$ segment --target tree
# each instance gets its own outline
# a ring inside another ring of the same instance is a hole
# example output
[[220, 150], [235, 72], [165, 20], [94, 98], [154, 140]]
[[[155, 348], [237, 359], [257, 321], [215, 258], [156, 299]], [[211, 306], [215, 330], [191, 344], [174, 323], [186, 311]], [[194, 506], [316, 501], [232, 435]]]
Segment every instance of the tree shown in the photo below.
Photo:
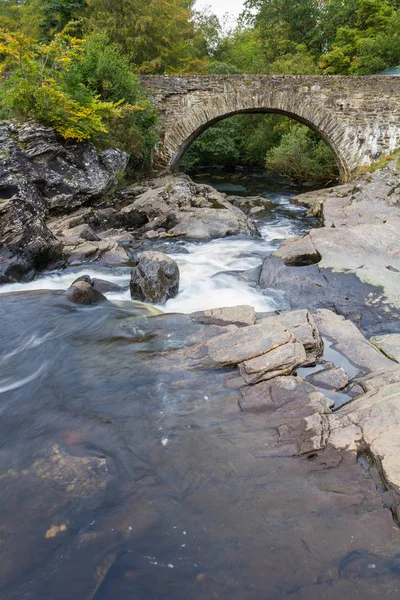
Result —
[[318, 32], [320, 11], [318, 0], [247, 0], [245, 4], [247, 19], [254, 24], [259, 30], [267, 60], [272, 62], [281, 55], [291, 52], [296, 45], [302, 44], [312, 53], [320, 51], [320, 40]]
[[40, 24], [40, 28], [44, 38], [47, 40], [51, 39], [55, 34], [63, 30], [68, 23], [79, 16], [80, 12], [88, 6], [86, 0], [45, 0], [43, 10], [43, 19]]
[[135, 67], [136, 71], [142, 73], [186, 73], [204, 69], [205, 63], [199, 55], [194, 41], [196, 34], [192, 19], [192, 10], [193, 0], [120, 0], [116, 2], [109, 0], [90, 0], [89, 26], [90, 30], [106, 32], [110, 39], [117, 43], [122, 52]]
[[338, 27], [331, 51], [321, 57], [321, 65], [326, 73], [331, 74], [365, 75], [379, 72], [388, 67], [399, 65], [400, 59], [400, 11], [396, 9], [389, 0], [358, 0], [357, 8], [353, 27]]

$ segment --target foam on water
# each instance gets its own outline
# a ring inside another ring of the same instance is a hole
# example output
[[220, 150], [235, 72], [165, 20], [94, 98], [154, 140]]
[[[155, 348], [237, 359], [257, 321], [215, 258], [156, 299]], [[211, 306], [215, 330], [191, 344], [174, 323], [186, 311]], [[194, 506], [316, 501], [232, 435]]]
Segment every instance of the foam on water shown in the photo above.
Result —
[[[303, 208], [291, 204], [289, 195], [274, 194], [271, 199], [277, 208], [265, 218], [256, 221], [262, 239], [252, 238], [232, 237], [210, 241], [205, 243], [187, 243], [185, 247], [186, 253], [168, 254], [178, 263], [181, 276], [180, 291], [177, 297], [168, 301], [165, 306], [158, 307], [167, 312], [190, 313], [196, 311], [225, 306], [234, 306], [243, 304], [252, 305], [259, 313], [285, 308], [283, 294], [274, 291], [273, 296], [265, 294], [243, 276], [245, 272], [260, 266], [265, 258], [278, 247], [281, 241], [304, 232], [304, 224], [299, 220], [293, 219], [293, 215], [304, 212]], [[0, 286], [0, 293], [40, 290], [64, 291], [79, 277], [83, 275], [104, 279], [122, 286], [125, 290], [105, 294], [110, 301], [130, 300], [129, 286], [130, 268], [112, 269], [98, 265], [86, 267], [82, 266], [79, 270], [71, 269], [61, 272], [50, 272], [28, 283], [17, 283]]]

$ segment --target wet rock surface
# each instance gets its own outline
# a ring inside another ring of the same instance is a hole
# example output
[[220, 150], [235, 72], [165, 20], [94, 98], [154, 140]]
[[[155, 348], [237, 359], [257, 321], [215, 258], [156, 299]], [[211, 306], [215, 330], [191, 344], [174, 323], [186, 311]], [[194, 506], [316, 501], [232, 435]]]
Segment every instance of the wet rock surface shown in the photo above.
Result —
[[241, 326], [247, 326], [254, 325], [256, 321], [256, 312], [252, 306], [237, 306], [235, 307], [229, 307], [213, 309], [203, 311], [199, 311], [190, 315], [193, 321], [198, 323], [219, 325], [222, 326], [231, 324]]
[[389, 358], [399, 363], [400, 363], [400, 334], [387, 334], [389, 335], [379, 336], [371, 340], [374, 345]]
[[[156, 597], [164, 593], [167, 582], [172, 595], [205, 599], [216, 594], [236, 599], [291, 596], [297, 599], [320, 598], [321, 591], [332, 600], [343, 594], [350, 598], [397, 598], [399, 531], [393, 516], [397, 511], [399, 478], [396, 451], [398, 382], [362, 395], [332, 414], [332, 400], [320, 389], [294, 374], [246, 385], [238, 366], [213, 369], [190, 367], [199, 337], [214, 351], [216, 340], [235, 334], [238, 349], [253, 339], [249, 331], [277, 333], [295, 337], [280, 321], [242, 327], [195, 323], [189, 315], [162, 315], [149, 319], [106, 302], [94, 311], [70, 310], [66, 312], [51, 294], [16, 299], [12, 294], [0, 296], [0, 308], [7, 317], [16, 309], [29, 340], [41, 317], [54, 336], [26, 351], [26, 362], [34, 372], [45, 357], [52, 360], [47, 377], [31, 381], [29, 398], [24, 387], [10, 389], [10, 398], [27, 416], [12, 427], [12, 440], [0, 453], [0, 486], [3, 500], [0, 545], [1, 594], [8, 600], [24, 597], [52, 598], [91, 597], [96, 589], [104, 598], [140, 596], [144, 584]], [[3, 349], [8, 356], [16, 320], [3, 319]], [[6, 359], [10, 372], [22, 364], [18, 355]], [[368, 469], [358, 462], [366, 447], [369, 453]], [[298, 314], [282, 315], [288, 323], [298, 321]], [[24, 520], [21, 530], [21, 511], [36, 518]], [[38, 427], [45, 427], [46, 436], [37, 437]], [[243, 379], [240, 387], [229, 386], [237, 378]], [[235, 362], [242, 358], [234, 346]], [[285, 344], [305, 346], [300, 341]], [[271, 576], [265, 578], [266, 563]]]
[[142, 253], [136, 266], [132, 270], [130, 288], [132, 298], [145, 302], [157, 304], [164, 304], [169, 299], [174, 297], [178, 294], [180, 277], [179, 268], [176, 262], [163, 253], [146, 251]]
[[285, 290], [289, 308], [307, 307], [311, 311], [318, 308], [328, 308], [352, 320], [370, 335], [385, 333], [387, 329], [397, 332], [399, 324], [400, 297], [398, 275], [400, 271], [400, 249], [398, 232], [400, 228], [400, 210], [399, 189], [400, 175], [397, 159], [383, 169], [365, 176], [354, 183], [300, 195], [295, 198], [294, 202], [310, 207], [310, 213], [319, 217], [325, 227], [318, 229], [313, 229], [303, 238], [288, 241], [264, 262], [259, 281], [261, 287], [266, 290], [275, 288], [279, 285]]
[[105, 296], [94, 288], [89, 282], [85, 281], [75, 281], [71, 286], [65, 293], [66, 297], [72, 302], [76, 304], [86, 305], [97, 304], [106, 301]]

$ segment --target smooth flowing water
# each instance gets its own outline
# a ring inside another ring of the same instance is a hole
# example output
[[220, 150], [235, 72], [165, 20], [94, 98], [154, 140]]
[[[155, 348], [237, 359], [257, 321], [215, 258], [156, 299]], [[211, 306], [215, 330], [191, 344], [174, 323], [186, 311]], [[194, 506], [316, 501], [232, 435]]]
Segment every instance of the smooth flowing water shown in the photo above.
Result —
[[300, 208], [290, 205], [290, 192], [270, 190], [264, 180], [258, 183], [273, 201], [271, 210], [260, 217], [261, 240], [231, 238], [203, 244], [185, 244], [175, 256], [182, 271], [182, 293], [165, 307], [169, 314], [154, 316], [130, 302], [128, 292], [108, 297], [112, 302], [91, 308], [72, 305], [61, 294], [79, 274], [88, 273], [127, 285], [129, 269], [81, 268], [62, 273], [47, 273], [31, 283], [0, 287], [0, 597], [5, 600], [197, 600], [275, 600], [288, 596], [299, 600], [400, 598], [400, 568], [398, 531], [388, 510], [384, 507], [368, 472], [344, 456], [314, 461], [265, 451], [279, 434], [267, 415], [241, 413], [238, 407], [239, 392], [225, 383], [236, 374], [233, 370], [201, 371], [187, 369], [182, 347], [201, 341], [205, 328], [176, 313], [215, 306], [251, 303], [261, 312], [285, 307], [285, 299], [278, 294], [263, 295], [243, 272], [258, 266], [283, 238], [305, 231], [311, 225]]

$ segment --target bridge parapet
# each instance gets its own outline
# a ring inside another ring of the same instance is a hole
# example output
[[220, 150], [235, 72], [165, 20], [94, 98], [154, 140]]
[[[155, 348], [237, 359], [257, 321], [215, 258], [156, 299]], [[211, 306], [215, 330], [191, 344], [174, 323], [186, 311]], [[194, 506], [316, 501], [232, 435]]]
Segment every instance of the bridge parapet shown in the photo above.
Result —
[[161, 141], [155, 155], [155, 167], [173, 169], [177, 167], [183, 155], [192, 142], [207, 128], [219, 120], [238, 113], [279, 113], [293, 118], [309, 126], [323, 138], [335, 154], [343, 181], [350, 179], [360, 167], [367, 166], [383, 155], [387, 155], [400, 147], [400, 78], [383, 76], [363, 77], [307, 76], [225, 75], [210, 75], [206, 76], [141, 76], [141, 83], [152, 99], [153, 104], [160, 112]]

